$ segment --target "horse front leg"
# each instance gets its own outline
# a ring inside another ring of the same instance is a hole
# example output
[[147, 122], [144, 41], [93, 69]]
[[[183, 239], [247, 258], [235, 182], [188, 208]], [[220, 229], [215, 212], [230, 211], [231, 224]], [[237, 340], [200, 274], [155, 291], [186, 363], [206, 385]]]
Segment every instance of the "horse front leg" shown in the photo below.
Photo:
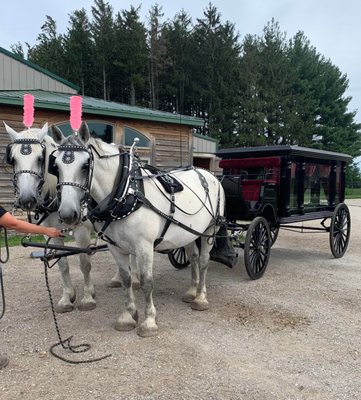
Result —
[[183, 296], [182, 299], [184, 302], [191, 303], [193, 302], [196, 296], [200, 277], [199, 272], [199, 250], [195, 242], [185, 246], [186, 253], [191, 265], [191, 285], [190, 287]]
[[60, 259], [58, 263], [62, 281], [63, 285], [63, 291], [61, 299], [58, 302], [55, 308], [56, 312], [61, 313], [69, 312], [73, 311], [74, 307], [74, 302], [76, 297], [76, 293], [70, 277], [69, 269], [69, 265], [67, 260], [65, 257]]
[[125, 301], [121, 302], [121, 309], [120, 314], [115, 324], [115, 329], [121, 331], [126, 331], [134, 329], [136, 327], [138, 318], [138, 313], [135, 304], [133, 291], [132, 284], [131, 274], [129, 264], [129, 255], [125, 255], [120, 252], [119, 249], [113, 246], [109, 245], [109, 248], [117, 264], [119, 270], [118, 274], [119, 280], [121, 284], [120, 289], [121, 295]]
[[137, 334], [142, 337], [149, 337], [157, 335], [158, 331], [158, 327], [156, 323], [156, 309], [153, 302], [153, 291], [154, 287], [153, 274], [153, 260], [154, 256], [153, 247], [151, 246], [139, 245], [140, 250], [136, 255], [136, 260], [140, 276], [140, 286], [143, 291], [145, 298], [145, 319], [138, 327]]
[[[131, 255], [130, 254], [129, 260], [132, 279], [133, 290], [134, 289], [138, 289], [140, 288], [139, 275], [138, 268], [136, 262], [135, 256]], [[120, 275], [118, 267], [115, 274], [111, 279], [111, 280], [108, 286], [112, 288], [117, 287], [121, 287], [121, 280]]]
[[[80, 268], [83, 275], [84, 281], [84, 293], [82, 298], [78, 307], [82, 311], [87, 311], [92, 310], [96, 308], [95, 295], [95, 289], [90, 274], [92, 266], [90, 260], [90, 256], [82, 253], [79, 257], [80, 261]], [[91, 239], [91, 232], [90, 227], [83, 225], [77, 227], [74, 231], [74, 235], [76, 242], [79, 247], [83, 248], [87, 247], [90, 243]]]

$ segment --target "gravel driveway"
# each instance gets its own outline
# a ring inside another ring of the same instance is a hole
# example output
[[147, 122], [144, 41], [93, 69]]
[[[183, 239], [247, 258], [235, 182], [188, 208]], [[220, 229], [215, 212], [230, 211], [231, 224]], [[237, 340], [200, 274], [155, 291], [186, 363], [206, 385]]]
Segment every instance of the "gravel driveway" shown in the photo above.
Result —
[[[301, 399], [327, 399], [342, 400], [361, 399], [361, 266], [361, 200], [349, 200], [352, 220], [352, 235], [348, 251], [342, 259], [332, 259], [327, 233], [304, 234], [282, 231], [272, 250], [269, 266], [263, 278], [252, 282], [246, 275], [241, 251], [236, 267], [232, 269], [212, 262], [208, 274], [208, 298], [211, 306], [208, 311], [196, 312], [180, 300], [188, 286], [191, 270], [177, 270], [171, 266], [166, 255], [155, 255], [155, 303], [158, 313], [159, 335], [152, 338], [139, 338], [134, 331], [118, 332], [113, 327], [118, 311], [120, 289], [108, 288], [108, 283], [114, 272], [113, 261], [107, 251], [93, 256], [93, 277], [97, 293], [97, 309], [85, 313], [78, 310], [57, 316], [63, 338], [74, 335], [74, 344], [86, 342], [92, 346], [90, 351], [79, 355], [82, 360], [111, 353], [111, 357], [98, 362], [75, 365], [58, 360], [49, 353], [49, 348], [57, 339], [46, 290], [42, 263], [29, 257], [31, 249], [11, 248], [11, 261], [3, 267], [7, 306], [5, 316], [0, 322], [0, 349], [11, 356], [10, 365], [0, 372], [0, 400], [25, 400], [158, 399], [240, 399], [244, 400]], [[55, 267], [48, 272], [54, 298], [58, 300], [61, 292], [60, 275]], [[71, 257], [72, 278], [78, 290], [82, 291], [82, 277], [75, 258]], [[142, 308], [143, 302], [141, 292], [136, 292], [137, 301]]]

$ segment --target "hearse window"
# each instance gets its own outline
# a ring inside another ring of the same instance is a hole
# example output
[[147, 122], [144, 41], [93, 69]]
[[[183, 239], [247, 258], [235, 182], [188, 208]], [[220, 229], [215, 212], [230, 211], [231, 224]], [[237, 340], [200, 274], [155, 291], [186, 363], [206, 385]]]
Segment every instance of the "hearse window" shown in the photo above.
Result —
[[298, 181], [297, 174], [296, 175], [297, 169], [297, 163], [293, 161], [291, 164], [291, 182], [290, 201], [290, 207], [295, 208], [297, 208], [298, 204], [297, 203]]
[[304, 185], [304, 203], [305, 207], [313, 207], [319, 205], [328, 205], [329, 185], [329, 181], [331, 166], [326, 164], [307, 163], [305, 164]]
[[[104, 142], [111, 143], [113, 142], [113, 130], [114, 130], [112, 125], [105, 122], [99, 121], [87, 121], [87, 125], [88, 125], [91, 136], [102, 139]], [[62, 132], [64, 136], [69, 136], [73, 134], [73, 130], [68, 122], [64, 123], [56, 124], [56, 125]]]

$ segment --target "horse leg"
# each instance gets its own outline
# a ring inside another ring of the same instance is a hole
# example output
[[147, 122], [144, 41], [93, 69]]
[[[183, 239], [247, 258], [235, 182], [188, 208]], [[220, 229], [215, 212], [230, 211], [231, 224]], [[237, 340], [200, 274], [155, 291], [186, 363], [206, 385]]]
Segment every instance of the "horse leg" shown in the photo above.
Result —
[[[96, 307], [95, 296], [95, 290], [94, 285], [91, 279], [90, 273], [92, 268], [90, 260], [90, 256], [82, 253], [79, 257], [80, 261], [80, 268], [82, 272], [84, 280], [84, 294], [82, 298], [78, 307], [82, 311], [87, 311], [92, 310]], [[91, 234], [90, 230], [84, 225], [77, 227], [74, 231], [74, 235], [76, 242], [78, 246], [84, 248], [88, 246], [91, 240]]]
[[[196, 296], [191, 304], [191, 308], [194, 310], [203, 311], [209, 309], [209, 304], [207, 299], [206, 286], [206, 276], [208, 268], [210, 256], [210, 252], [214, 244], [209, 244], [207, 238], [202, 238], [201, 243], [201, 247], [199, 257], [199, 263], [200, 277], [198, 286]], [[211, 230], [205, 232], [206, 234], [210, 234]]]
[[69, 270], [69, 265], [67, 260], [65, 257], [60, 259], [58, 263], [63, 285], [63, 291], [62, 296], [55, 308], [57, 313], [63, 313], [73, 311], [74, 307], [74, 303], [76, 296], [75, 290], [71, 281]]
[[[133, 289], [139, 289], [140, 287], [139, 276], [138, 269], [136, 263], [135, 257], [132, 255], [130, 255], [130, 259], [129, 259], [132, 278]], [[121, 279], [119, 274], [119, 270], [118, 267], [115, 274], [112, 278], [109, 284], [109, 287], [120, 287], [121, 285]]]
[[191, 265], [191, 286], [183, 296], [182, 299], [184, 302], [191, 303], [193, 302], [196, 296], [198, 284], [199, 284], [199, 262], [198, 264], [199, 256], [199, 251], [198, 247], [195, 242], [185, 246], [186, 253]]
[[136, 254], [136, 260], [137, 264], [140, 274], [140, 286], [143, 291], [145, 298], [145, 318], [143, 322], [138, 326], [137, 330], [137, 334], [142, 337], [146, 337], [155, 336], [158, 332], [158, 327], [156, 323], [156, 310], [153, 301], [153, 297], [152, 295], [154, 287], [153, 275], [152, 271], [153, 267], [153, 260], [154, 254], [152, 246], [139, 245], [140, 252]]
[[121, 303], [121, 310], [120, 315], [117, 320], [115, 324], [115, 329], [121, 331], [126, 331], [134, 329], [136, 326], [138, 318], [138, 313], [135, 305], [132, 284], [130, 269], [128, 265], [129, 260], [129, 256], [124, 254], [120, 253], [119, 249], [113, 246], [108, 246], [118, 266], [119, 271], [118, 275], [120, 280], [121, 285], [120, 289], [124, 299], [124, 304]]

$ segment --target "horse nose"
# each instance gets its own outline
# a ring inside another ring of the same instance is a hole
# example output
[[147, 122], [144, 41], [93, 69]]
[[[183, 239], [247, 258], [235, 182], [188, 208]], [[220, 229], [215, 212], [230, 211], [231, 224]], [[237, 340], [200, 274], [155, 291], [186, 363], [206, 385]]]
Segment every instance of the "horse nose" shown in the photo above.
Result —
[[19, 199], [19, 206], [20, 206], [22, 210], [27, 211], [27, 212], [32, 211], [36, 208], [37, 204], [37, 200], [35, 196], [29, 195], [31, 196], [20, 196]]
[[79, 223], [79, 216], [78, 212], [74, 210], [74, 211], [69, 210], [67, 211], [59, 211], [59, 216], [61, 221], [68, 225], [73, 225]]

